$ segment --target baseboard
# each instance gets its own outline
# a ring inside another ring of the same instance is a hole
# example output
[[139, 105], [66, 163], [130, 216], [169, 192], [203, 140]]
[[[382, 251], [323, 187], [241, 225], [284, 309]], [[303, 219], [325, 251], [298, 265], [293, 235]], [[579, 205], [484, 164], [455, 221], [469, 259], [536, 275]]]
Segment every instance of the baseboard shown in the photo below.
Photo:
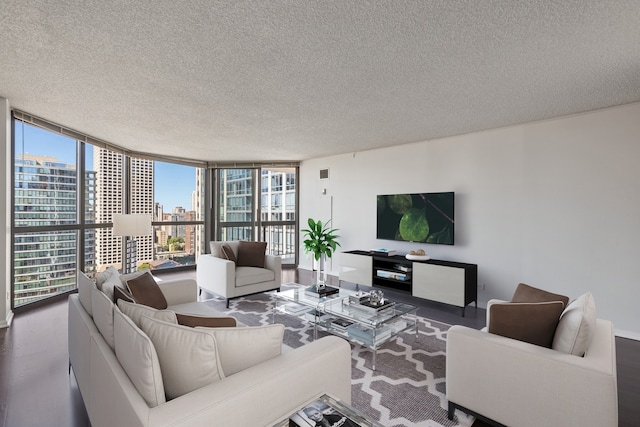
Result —
[[615, 331], [615, 335], [619, 337], [631, 339], [638, 341], [640, 341], [640, 333], [631, 331], [622, 330], [616, 329]]
[[12, 321], [14, 315], [12, 311], [9, 311], [9, 312], [6, 319], [0, 321], [0, 329], [9, 327]]

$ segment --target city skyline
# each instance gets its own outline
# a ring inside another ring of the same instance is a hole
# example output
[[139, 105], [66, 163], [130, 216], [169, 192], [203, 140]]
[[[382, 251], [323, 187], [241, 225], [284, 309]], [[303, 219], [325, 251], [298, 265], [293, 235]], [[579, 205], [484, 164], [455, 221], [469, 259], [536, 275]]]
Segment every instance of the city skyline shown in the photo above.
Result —
[[[154, 161], [154, 166], [156, 173], [154, 183], [154, 201], [162, 205], [166, 213], [172, 212], [175, 207], [181, 207], [187, 210], [192, 210], [191, 201], [191, 196], [196, 184], [195, 168], [188, 166], [164, 162]], [[37, 127], [16, 122], [15, 143], [16, 150], [15, 157], [17, 158], [22, 154], [54, 157], [62, 163], [76, 165], [75, 139], [60, 135]], [[87, 143], [85, 157], [88, 167], [92, 168], [93, 151], [94, 147]], [[184, 169], [194, 169], [193, 175], [184, 173]]]

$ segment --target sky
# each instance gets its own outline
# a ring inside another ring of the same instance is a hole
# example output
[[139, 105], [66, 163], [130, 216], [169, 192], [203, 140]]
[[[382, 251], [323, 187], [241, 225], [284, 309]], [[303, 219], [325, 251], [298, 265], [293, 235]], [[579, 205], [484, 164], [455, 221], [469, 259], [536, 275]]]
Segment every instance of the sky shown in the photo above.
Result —
[[[154, 201], [163, 205], [163, 212], [170, 213], [175, 206], [180, 206], [191, 211], [191, 195], [195, 188], [195, 168], [193, 167], [161, 162], [154, 162]], [[55, 157], [62, 163], [76, 164], [75, 140], [40, 128], [28, 125], [22, 126], [21, 122], [16, 121], [15, 138], [16, 143], [15, 152], [16, 156], [23, 152], [34, 155], [43, 155]], [[87, 144], [86, 156], [88, 168], [93, 164], [93, 152], [91, 144]]]

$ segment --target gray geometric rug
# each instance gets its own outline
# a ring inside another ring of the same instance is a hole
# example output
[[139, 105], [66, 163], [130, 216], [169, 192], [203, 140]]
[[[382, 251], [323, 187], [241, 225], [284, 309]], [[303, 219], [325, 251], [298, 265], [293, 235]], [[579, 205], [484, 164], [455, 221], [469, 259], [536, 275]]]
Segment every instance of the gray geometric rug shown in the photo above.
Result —
[[[412, 328], [378, 349], [376, 361], [376, 371], [372, 370], [372, 350], [352, 342], [352, 406], [386, 426], [395, 427], [441, 426], [446, 427], [462, 426], [469, 427], [475, 419], [457, 410], [453, 421], [447, 419], [447, 403], [445, 395], [445, 361], [446, 335], [450, 325], [418, 316], [419, 334], [417, 339]], [[208, 305], [235, 317], [240, 321], [251, 326], [272, 324], [273, 320], [274, 293], [264, 293], [231, 300], [229, 309], [226, 309], [224, 300], [214, 299], [207, 300]], [[285, 324], [284, 344], [296, 348], [313, 341], [313, 324], [297, 317], [284, 314], [276, 314], [276, 323]], [[318, 329], [318, 337], [328, 334]], [[283, 285], [283, 291], [295, 285]]]

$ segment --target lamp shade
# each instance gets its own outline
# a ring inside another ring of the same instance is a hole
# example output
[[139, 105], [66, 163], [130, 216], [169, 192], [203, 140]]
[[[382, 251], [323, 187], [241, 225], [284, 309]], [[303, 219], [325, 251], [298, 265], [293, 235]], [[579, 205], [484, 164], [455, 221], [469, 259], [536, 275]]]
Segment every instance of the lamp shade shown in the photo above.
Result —
[[118, 236], [143, 236], [151, 234], [151, 214], [113, 214], [113, 235]]

